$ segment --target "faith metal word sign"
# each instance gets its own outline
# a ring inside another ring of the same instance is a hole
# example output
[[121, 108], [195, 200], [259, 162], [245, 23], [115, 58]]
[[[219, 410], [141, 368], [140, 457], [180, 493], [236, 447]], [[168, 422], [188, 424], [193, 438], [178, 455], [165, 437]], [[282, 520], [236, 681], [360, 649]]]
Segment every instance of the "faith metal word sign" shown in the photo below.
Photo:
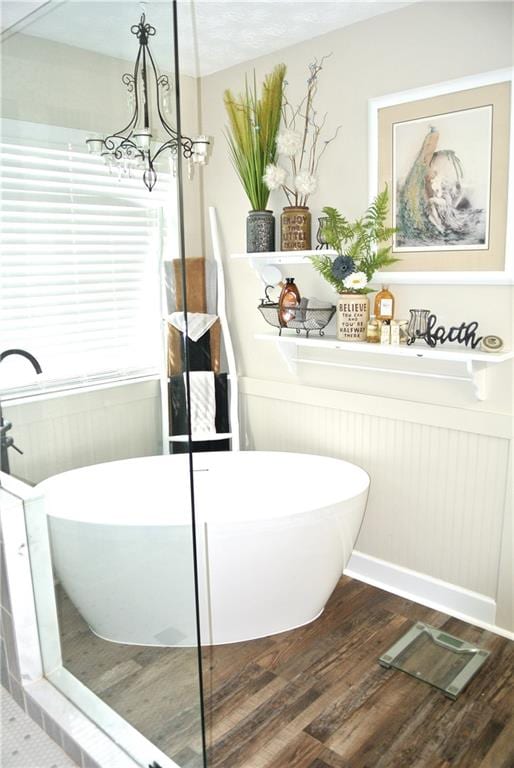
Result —
[[425, 337], [426, 342], [431, 346], [435, 347], [437, 343], [443, 344], [446, 342], [455, 342], [469, 346], [474, 349], [479, 345], [483, 337], [477, 335], [478, 327], [478, 322], [474, 321], [467, 323], [463, 322], [458, 326], [453, 326], [448, 329], [441, 325], [437, 325], [438, 321], [436, 315], [430, 314], [427, 319], [427, 327]]

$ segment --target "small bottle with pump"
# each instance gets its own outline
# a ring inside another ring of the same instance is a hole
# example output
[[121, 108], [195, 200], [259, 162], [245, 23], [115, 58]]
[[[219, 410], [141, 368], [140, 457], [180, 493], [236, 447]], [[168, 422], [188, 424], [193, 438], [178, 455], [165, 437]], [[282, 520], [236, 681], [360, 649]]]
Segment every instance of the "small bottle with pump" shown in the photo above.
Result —
[[395, 303], [393, 294], [389, 291], [388, 286], [382, 286], [382, 289], [376, 294], [374, 302], [374, 315], [381, 321], [391, 321], [394, 317], [394, 305]]
[[286, 327], [288, 323], [296, 317], [296, 310], [300, 304], [301, 297], [298, 288], [295, 283], [293, 277], [287, 277], [279, 298], [278, 307], [279, 322], [282, 327]]

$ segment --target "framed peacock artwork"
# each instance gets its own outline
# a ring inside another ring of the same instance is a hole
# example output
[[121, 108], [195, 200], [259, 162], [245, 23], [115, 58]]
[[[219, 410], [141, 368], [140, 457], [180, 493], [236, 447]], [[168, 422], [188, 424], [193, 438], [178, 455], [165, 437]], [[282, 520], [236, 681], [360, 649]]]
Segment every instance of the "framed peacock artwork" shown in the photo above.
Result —
[[511, 98], [512, 72], [503, 70], [377, 98], [370, 101], [370, 198], [387, 184], [390, 194], [390, 224], [397, 229], [392, 240], [392, 251], [401, 260], [387, 269], [389, 274], [399, 273], [440, 274], [444, 283], [444, 274], [470, 278], [468, 282], [481, 282], [488, 274], [493, 282], [505, 282], [514, 272], [508, 242], [514, 243], [514, 222], [509, 219], [509, 187], [511, 209], [514, 196], [513, 164], [511, 138], [514, 111]]

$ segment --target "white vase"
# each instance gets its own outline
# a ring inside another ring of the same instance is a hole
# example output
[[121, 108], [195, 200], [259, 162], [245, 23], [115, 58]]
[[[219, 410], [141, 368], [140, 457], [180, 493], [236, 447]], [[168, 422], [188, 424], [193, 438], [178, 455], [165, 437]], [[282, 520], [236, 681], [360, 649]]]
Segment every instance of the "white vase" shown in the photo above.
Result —
[[344, 294], [339, 294], [336, 309], [336, 331], [337, 339], [343, 341], [366, 341], [366, 329], [369, 316], [369, 303], [367, 295], [348, 293]]

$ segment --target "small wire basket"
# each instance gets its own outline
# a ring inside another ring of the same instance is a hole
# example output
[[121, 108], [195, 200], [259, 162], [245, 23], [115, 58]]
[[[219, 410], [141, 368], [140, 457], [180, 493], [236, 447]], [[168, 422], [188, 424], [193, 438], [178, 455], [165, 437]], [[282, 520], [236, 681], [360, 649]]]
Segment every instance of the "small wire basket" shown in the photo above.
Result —
[[281, 335], [284, 328], [294, 329], [298, 335], [304, 330], [308, 339], [310, 331], [318, 332], [319, 336], [324, 336], [324, 329], [335, 314], [336, 307], [334, 306], [320, 308], [312, 307], [287, 307], [287, 313], [291, 316], [286, 325], [281, 323], [278, 303], [270, 303], [262, 301], [258, 308], [266, 322], [274, 327], [279, 328], [279, 336]]

